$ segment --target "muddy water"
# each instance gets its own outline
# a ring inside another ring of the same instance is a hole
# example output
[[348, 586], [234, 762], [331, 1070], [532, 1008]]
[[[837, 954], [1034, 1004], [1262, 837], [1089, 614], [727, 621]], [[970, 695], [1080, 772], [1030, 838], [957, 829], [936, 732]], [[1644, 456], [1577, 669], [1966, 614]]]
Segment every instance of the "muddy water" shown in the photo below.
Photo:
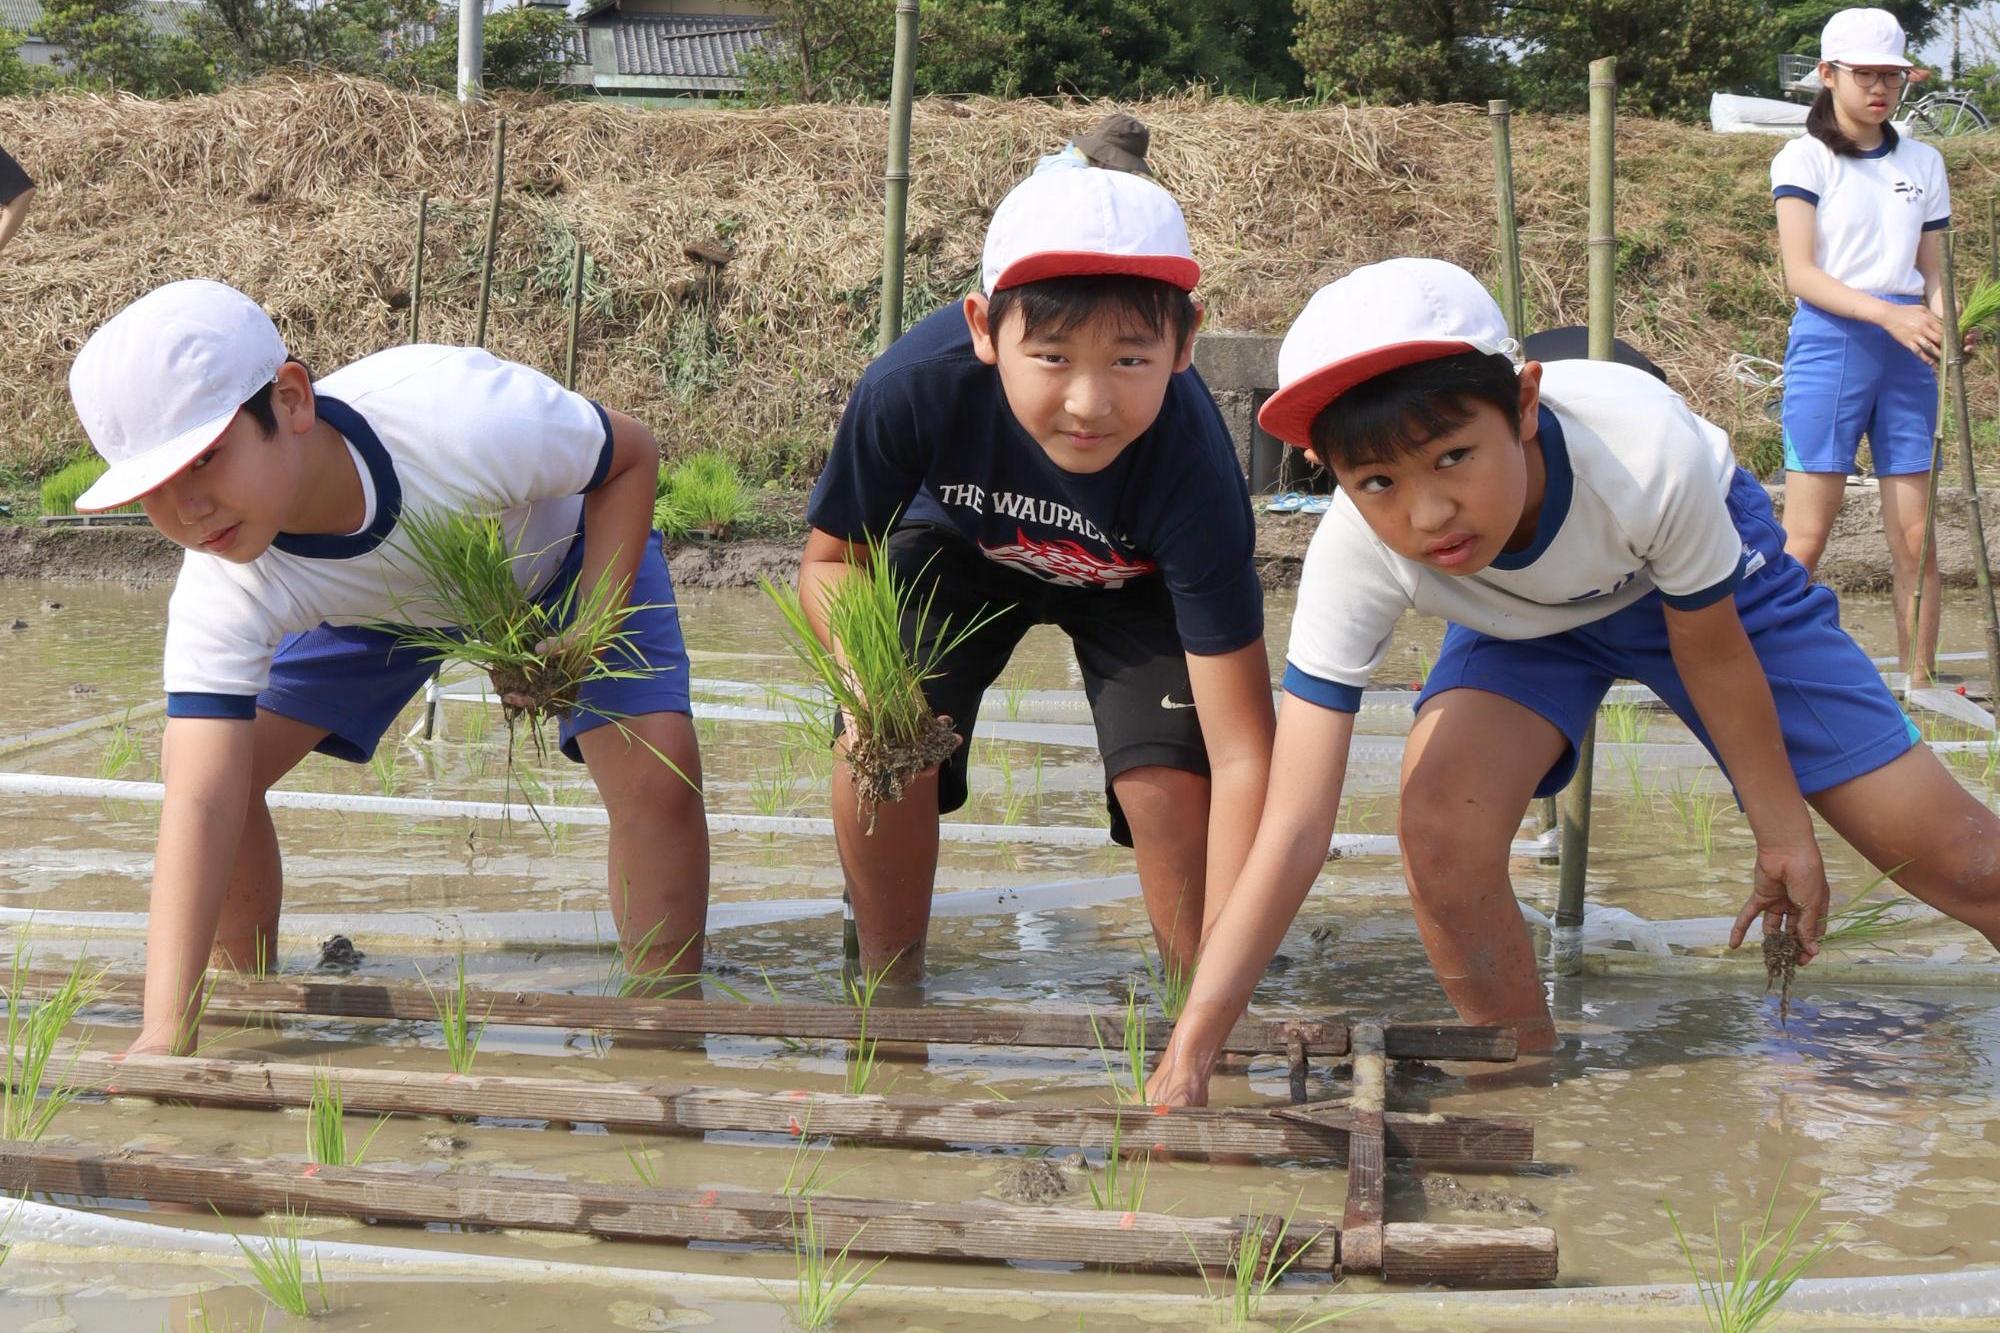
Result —
[[[1516, 1069], [1402, 1070], [1390, 1085], [1393, 1108], [1534, 1116], [1541, 1164], [1532, 1174], [1429, 1179], [1391, 1168], [1391, 1218], [1555, 1226], [1569, 1285], [1684, 1279], [1663, 1199], [1703, 1238], [1756, 1217], [1778, 1187], [1781, 1216], [1822, 1194], [1807, 1235], [1843, 1228], [1819, 1276], [1934, 1274], [2000, 1262], [1999, 989], [1861, 989], [1816, 984], [1806, 973], [1786, 1025], [1756, 979], [1594, 979], [1554, 994], [1574, 1041], [1554, 1060]], [[600, 908], [603, 830], [281, 811], [290, 911], [334, 915], [365, 952], [364, 974], [409, 977], [448, 958], [370, 941], [370, 914], [394, 910], [580, 912]], [[337, 1282], [325, 1328], [781, 1328], [792, 1287], [790, 1255], [324, 1224], [315, 1236], [690, 1275], [680, 1285]], [[1621, 718], [1600, 759], [1591, 899], [1656, 919], [1725, 915], [1740, 903], [1751, 843], [1740, 815], [1670, 716]], [[0, 584], [0, 648], [0, 746], [10, 736], [153, 701], [165, 594]], [[1058, 896], [1028, 911], [941, 916], [932, 929], [930, 999], [955, 1004], [1121, 1004], [1129, 984], [1143, 987], [1144, 917], [1135, 897], [1067, 907]], [[1331, 863], [1258, 995], [1259, 1005], [1422, 1017], [1448, 1013], [1423, 961], [1394, 861], [1362, 858]], [[1161, 1312], [1084, 1309], [1089, 1327], [1188, 1326], [1208, 1319], [1200, 1281], [1071, 1270], [890, 1263], [850, 1310], [854, 1327], [1075, 1327], [1084, 1293], [1171, 1294], [1183, 1303]], [[654, 1141], [542, 1127], [397, 1121], [383, 1127], [370, 1159], [496, 1174], [525, 1171], [629, 1182], [628, 1149], [649, 1150], [663, 1180], [774, 1189], [795, 1165], [792, 1146], [745, 1137]], [[156, 807], [133, 802], [0, 796], [0, 907], [141, 911]], [[481, 1047], [480, 1072], [834, 1089], [842, 1085], [844, 1050], [725, 1038], [670, 1049], [496, 1028]], [[99, 1263], [27, 1251], [0, 1267], [0, 1327], [44, 1329], [198, 1328], [188, 1292], [243, 1280], [167, 1264]], [[296, 790], [496, 799], [507, 791], [505, 733], [482, 705], [446, 702], [444, 742], [406, 745], [376, 769], [313, 758], [284, 784]], [[304, 1116], [91, 1101], [65, 1112], [59, 1134], [92, 1144], [262, 1157], [303, 1153]], [[1098, 826], [1102, 779], [1087, 745], [980, 741], [970, 823]], [[876, 1091], [1022, 1100], [1112, 1096], [1098, 1054], [937, 1048], [886, 1062]], [[824, 755], [771, 723], [702, 721], [712, 810], [824, 815]], [[1144, 1206], [1194, 1216], [1278, 1210], [1337, 1216], [1345, 1180], [1338, 1170], [1159, 1162], [1147, 1176]], [[838, 916], [818, 915], [718, 933], [710, 949], [717, 990], [823, 1000], [838, 958]], [[701, 703], [776, 706], [722, 684], [796, 681], [760, 597], [697, 593], [684, 604]], [[298, 1020], [263, 1031], [209, 1031], [219, 1054], [438, 1071], [446, 1066], [435, 1026]], [[838, 894], [838, 869], [825, 838], [755, 834], [716, 839], [715, 903], [824, 903]], [[975, 1201], [992, 1189], [1008, 1157], [840, 1147], [825, 1159], [836, 1189], [882, 1197]], [[1020, 843], [945, 846], [940, 887], [948, 890], [1100, 879], [1130, 871], [1124, 852]], [[151, 780], [157, 764], [158, 718], [136, 719], [0, 757], [11, 770]], [[475, 980], [515, 988], [601, 988], [609, 958], [587, 946], [473, 952]], [[1363, 713], [1366, 747], [1342, 828], [1392, 832], [1396, 748], [1408, 716], [1387, 707]], [[1017, 659], [989, 721], [1042, 716], [1041, 691], [1080, 687], [1058, 637], [1038, 631]], [[1284, 1095], [1283, 1069], [1261, 1060], [1216, 1082], [1216, 1099], [1248, 1105]], [[594, 804], [580, 769], [539, 763], [530, 748], [522, 765], [538, 800]], [[1957, 927], [1924, 921], [1891, 948], [1987, 959], [1985, 946]], [[1403, 687], [1421, 676], [1436, 630], [1416, 625], [1391, 653], [1381, 685]], [[207, 1294], [212, 1327], [253, 1326], [259, 1299], [237, 1288]], [[1885, 607], [1856, 602], [1848, 619], [1875, 652], [1894, 647]], [[114, 1050], [130, 1037], [133, 1014], [108, 1008], [92, 1015], [91, 1042]], [[1517, 863], [1523, 899], [1552, 908], [1553, 868]], [[1853, 856], [1829, 845], [1837, 897], [1873, 878]], [[1978, 647], [1972, 607], [1949, 608], [1946, 649]], [[136, 962], [136, 939], [107, 930], [89, 946], [108, 960]], [[1070, 1205], [1088, 1207], [1091, 1161], [1066, 1164]], [[1384, 1306], [1340, 1327], [1423, 1326]], [[1989, 795], [1985, 755], [1959, 759], [1963, 779]], [[985, 1293], [924, 1302], [904, 1290], [947, 1286]], [[1289, 605], [1273, 600], [1272, 643], [1282, 644]], [[75, 938], [43, 935], [45, 957], [73, 950]], [[283, 966], [311, 967], [311, 949], [291, 947]], [[1320, 1070], [1316, 1095], [1340, 1095], [1342, 1085]]]

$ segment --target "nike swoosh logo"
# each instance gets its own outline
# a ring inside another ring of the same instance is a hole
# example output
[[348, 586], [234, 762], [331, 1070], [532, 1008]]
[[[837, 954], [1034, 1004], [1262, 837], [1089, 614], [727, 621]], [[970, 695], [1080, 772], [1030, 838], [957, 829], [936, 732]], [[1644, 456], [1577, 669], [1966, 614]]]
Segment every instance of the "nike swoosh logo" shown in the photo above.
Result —
[[1179, 703], [1172, 700], [1171, 694], [1163, 695], [1159, 705], [1165, 710], [1186, 709], [1195, 707], [1194, 703]]

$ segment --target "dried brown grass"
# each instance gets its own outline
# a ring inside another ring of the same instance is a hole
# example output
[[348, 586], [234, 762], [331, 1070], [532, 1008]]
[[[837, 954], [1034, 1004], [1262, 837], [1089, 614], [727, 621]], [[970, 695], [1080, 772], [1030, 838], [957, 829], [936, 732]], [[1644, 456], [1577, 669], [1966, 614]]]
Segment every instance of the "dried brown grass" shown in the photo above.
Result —
[[[740, 456], [753, 475], [811, 469], [872, 346], [880, 252], [883, 110], [847, 105], [748, 111], [657, 111], [590, 102], [509, 100], [509, 187], [489, 344], [498, 354], [552, 369], [560, 364], [570, 237], [580, 236], [598, 262], [579, 359], [580, 388], [647, 419], [674, 450], [721, 446]], [[34, 216], [0, 264], [0, 305], [12, 327], [0, 373], [0, 465], [44, 472], [81, 442], [64, 390], [67, 366], [88, 332], [121, 305], [162, 281], [198, 275], [228, 279], [267, 305], [296, 353], [323, 371], [402, 338], [403, 322], [365, 277], [372, 266], [397, 287], [408, 281], [417, 190], [432, 194], [423, 335], [439, 342], [471, 339], [494, 111], [348, 79], [277, 80], [172, 103], [76, 94], [0, 102], [0, 139], [42, 182]], [[1316, 285], [1358, 263], [1411, 252], [1441, 255], [1489, 277], [1497, 271], [1488, 123], [1470, 107], [1292, 109], [1184, 96], [1134, 106], [1154, 128], [1153, 162], [1190, 217], [1212, 327], [1280, 331]], [[1780, 355], [1788, 311], [1775, 258], [1765, 170], [1776, 141], [1630, 120], [1620, 128], [1621, 330], [1662, 361], [1699, 408], [1752, 441], [1768, 431], [1722, 372], [1730, 350]], [[962, 295], [974, 279], [987, 214], [1037, 157], [1103, 113], [1096, 104], [920, 103], [914, 124], [909, 307], [913, 316]], [[1532, 117], [1514, 124], [1530, 314], [1540, 326], [1583, 318], [1585, 135], [1580, 120]], [[2000, 150], [1969, 142], [1947, 146], [1964, 224], [1993, 187]], [[722, 234], [736, 247], [711, 308], [686, 244]], [[1960, 267], [1985, 266], [1984, 236], [1966, 236]]]

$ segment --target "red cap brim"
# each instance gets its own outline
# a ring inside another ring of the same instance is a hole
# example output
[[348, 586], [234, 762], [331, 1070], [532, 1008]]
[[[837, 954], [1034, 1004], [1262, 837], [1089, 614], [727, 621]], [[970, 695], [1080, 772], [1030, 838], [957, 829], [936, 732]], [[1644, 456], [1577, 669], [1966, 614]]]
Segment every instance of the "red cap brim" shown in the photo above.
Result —
[[1028, 255], [1014, 261], [1001, 272], [993, 286], [995, 291], [1053, 278], [1080, 276], [1120, 275], [1150, 278], [1166, 282], [1185, 291], [1192, 291], [1200, 278], [1200, 265], [1186, 256], [1049, 251]]
[[1470, 343], [1455, 341], [1412, 341], [1375, 348], [1330, 363], [1302, 377], [1273, 394], [1258, 413], [1258, 424], [1265, 432], [1286, 443], [1303, 448], [1311, 443], [1311, 426], [1323, 410], [1348, 389], [1384, 373], [1421, 362], [1475, 350]]

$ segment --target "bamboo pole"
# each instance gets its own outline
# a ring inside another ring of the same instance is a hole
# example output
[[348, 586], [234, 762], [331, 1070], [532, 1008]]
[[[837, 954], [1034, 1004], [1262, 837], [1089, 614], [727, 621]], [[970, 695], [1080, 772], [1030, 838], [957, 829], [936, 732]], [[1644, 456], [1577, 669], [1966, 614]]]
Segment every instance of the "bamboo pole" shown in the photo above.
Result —
[[[814, 1242], [829, 1255], [851, 1246], [853, 1252], [939, 1259], [1103, 1264], [1161, 1271], [1230, 1271], [1247, 1226], [1266, 1236], [1255, 1263], [1276, 1243], [1276, 1219], [1193, 1218], [1078, 1208], [900, 1202], [820, 1195], [812, 1199], [810, 1242], [801, 1223], [805, 1213], [797, 1197], [702, 1188], [617, 1186], [543, 1177], [492, 1177], [381, 1166], [341, 1167], [128, 1151], [108, 1153], [86, 1146], [0, 1143], [0, 1189], [189, 1205], [237, 1213], [288, 1211], [389, 1222], [562, 1232], [618, 1240], [751, 1244], [790, 1249]], [[1384, 1276], [1391, 1281], [1448, 1285], [1539, 1283], [1557, 1276], [1557, 1239], [1550, 1229], [1395, 1225], [1384, 1227]], [[1339, 1258], [1339, 1230], [1317, 1219], [1300, 1218], [1287, 1227], [1287, 1253], [1296, 1237], [1295, 1272], [1330, 1273]]]
[[[1123, 1014], [996, 1007], [872, 1007], [865, 1013], [852, 1006], [743, 1003], [468, 989], [468, 1008], [496, 1024], [635, 1034], [710, 1034], [821, 1040], [875, 1039], [893, 1043], [991, 1045], [1039, 1048], [1114, 1048], [1123, 1045]], [[214, 975], [204, 986], [208, 1014], [310, 1015], [356, 1019], [436, 1021], [437, 1010], [430, 994], [418, 984]], [[1389, 1058], [1504, 1063], [1516, 1059], [1514, 1029], [1436, 1024], [1390, 1024], [1385, 1029]], [[1221, 1049], [1230, 1054], [1283, 1054], [1293, 1039], [1318, 1057], [1345, 1057], [1350, 1050], [1349, 1027], [1339, 1019], [1245, 1017], [1231, 1030]], [[99, 1000], [137, 1005], [144, 996], [143, 974], [106, 974], [94, 988]], [[37, 969], [26, 977], [25, 993], [45, 996], [59, 987], [67, 973]], [[1146, 1049], [1162, 1050], [1172, 1026], [1158, 1020], [1142, 1025]]]
[[895, 39], [887, 162], [885, 173], [885, 220], [883, 282], [877, 352], [885, 352], [902, 333], [910, 131], [919, 10], [919, 0], [898, 0], [895, 13]]
[[1501, 304], [1511, 335], [1518, 341], [1526, 339], [1525, 303], [1511, 157], [1510, 103], [1503, 99], [1489, 100], [1488, 108], [1494, 146], [1496, 198], [1499, 221]]
[[[1615, 58], [1604, 58], [1591, 62], [1589, 81], [1590, 120], [1589, 124], [1590, 168], [1588, 254], [1589, 354], [1594, 359], [1610, 359], [1614, 352], [1616, 232], [1615, 227]], [[1596, 719], [1593, 714], [1578, 744], [1576, 771], [1559, 802], [1560, 837], [1559, 894], [1551, 939], [1552, 969], [1559, 976], [1577, 976], [1582, 969], [1581, 929], [1585, 908], [1594, 766]]]
[[483, 348], [486, 342], [492, 278], [499, 230], [504, 178], [506, 135], [506, 116], [502, 114], [496, 118], [493, 160], [493, 180], [488, 222], [482, 259], [477, 314], [475, 344]]
[[564, 387], [573, 390], [576, 384], [576, 363], [583, 293], [586, 256], [582, 240], [578, 236], [574, 247], [565, 354]]
[[1383, 1266], [1386, 1066], [1384, 1029], [1378, 1023], [1362, 1022], [1351, 1028], [1353, 1087], [1350, 1103], [1351, 1124], [1348, 1140], [1348, 1183], [1343, 1220], [1342, 1267], [1344, 1272], [1381, 1272]]
[[[1108, 1149], [1115, 1143], [1181, 1160], [1237, 1155], [1268, 1159], [1344, 1159], [1355, 1118], [1344, 1109], [1283, 1118], [1272, 1108], [1177, 1108], [1169, 1112], [1148, 1106], [1057, 1105], [670, 1084], [650, 1081], [630, 1083], [329, 1067], [317, 1064], [82, 1053], [43, 1083], [125, 1096], [263, 1109], [309, 1107], [317, 1079], [333, 1077], [348, 1112], [413, 1116], [486, 1116], [512, 1123], [591, 1124], [616, 1132], [681, 1135], [727, 1132], [815, 1137], [937, 1151], [971, 1144]], [[1532, 1161], [1535, 1129], [1528, 1118], [1390, 1113], [1380, 1125], [1376, 1149], [1390, 1157], [1489, 1163]]]
[[424, 274], [424, 253], [427, 229], [428, 191], [420, 189], [410, 295], [410, 307], [407, 341], [412, 344], [419, 342], [419, 336]]
[[1996, 225], [1996, 204], [2000, 199], [1990, 194], [1985, 201], [1988, 280], [2000, 280], [2000, 225]]
[[[1944, 368], [1951, 390], [1959, 442], [1961, 480], [1974, 547], [1975, 572], [1983, 619], [1989, 678], [2000, 690], [2000, 610], [1996, 609], [1995, 593], [1985, 538], [1974, 458], [1962, 339], [1958, 332], [1958, 307], [1954, 282], [1954, 260], [1955, 242], [1953, 229], [1947, 224], [1943, 234]], [[1919, 585], [1922, 580], [1922, 565], [1919, 566]]]

